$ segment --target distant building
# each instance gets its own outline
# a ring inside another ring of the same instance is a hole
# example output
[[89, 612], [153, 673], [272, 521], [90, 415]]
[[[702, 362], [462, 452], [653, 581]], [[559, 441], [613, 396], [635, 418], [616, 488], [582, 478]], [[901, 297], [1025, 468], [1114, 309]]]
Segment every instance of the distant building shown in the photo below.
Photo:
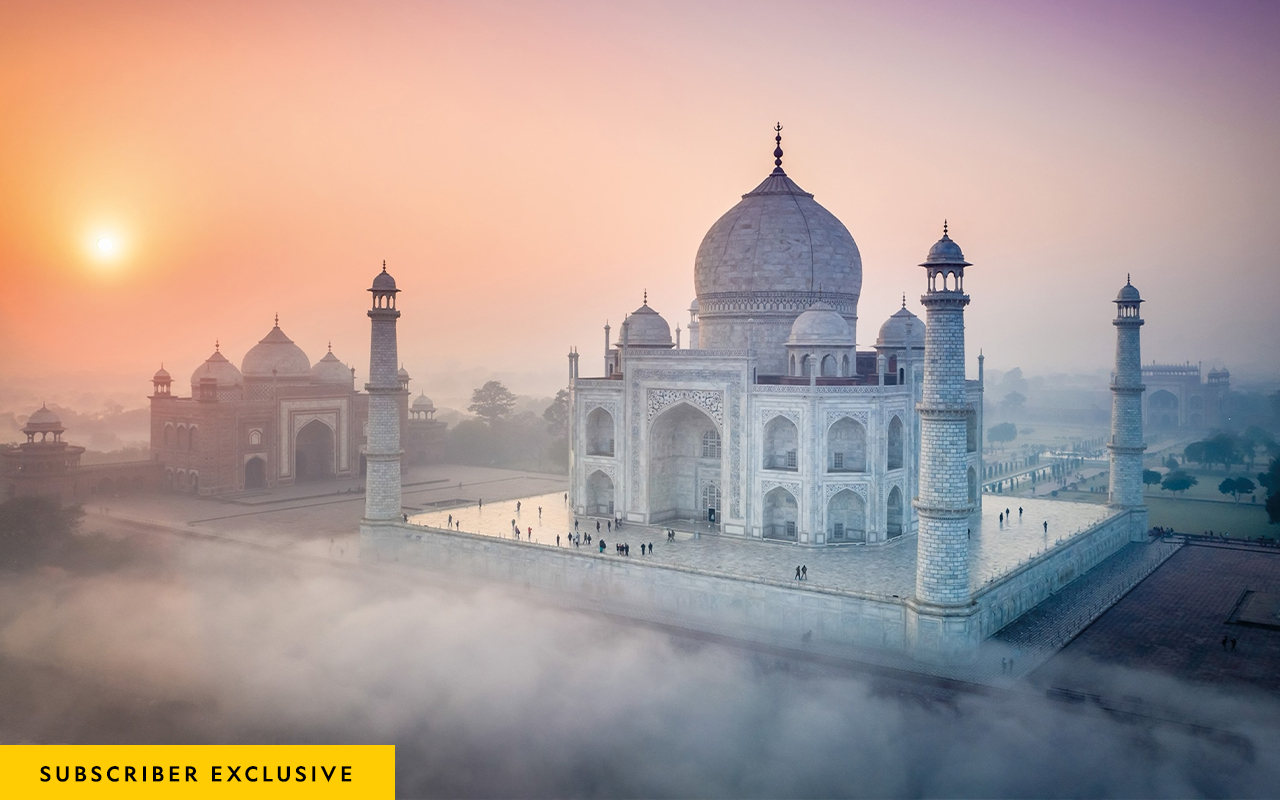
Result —
[[111, 463], [82, 466], [80, 462], [85, 447], [70, 444], [61, 438], [66, 430], [55, 412], [43, 406], [31, 414], [23, 428], [27, 440], [0, 453], [4, 467], [0, 475], [0, 500], [23, 496], [53, 496], [63, 503], [80, 503], [95, 495], [112, 495], [156, 489], [160, 482], [159, 465], [149, 461]]
[[1187, 363], [1179, 365], [1151, 363], [1142, 367], [1142, 378], [1146, 388], [1146, 401], [1143, 405], [1144, 426], [1157, 429], [1188, 428], [1196, 429], [1221, 427], [1226, 424], [1228, 413], [1227, 401], [1230, 388], [1230, 373], [1225, 369], [1210, 369], [1206, 380], [1202, 379], [1202, 365]]
[[[304, 351], [283, 332], [277, 321], [273, 329], [245, 355], [238, 369], [218, 349], [191, 374], [191, 397], [174, 396], [171, 376], [163, 367], [154, 375], [151, 401], [151, 453], [162, 466], [163, 484], [171, 490], [208, 495], [267, 489], [304, 482], [364, 476], [369, 395], [356, 389], [354, 369], [344, 364], [330, 351], [313, 365]], [[428, 410], [419, 406], [410, 425], [408, 400], [409, 372], [399, 369], [398, 415], [410, 434], [405, 440], [407, 463], [424, 463], [438, 459], [445, 424], [434, 420], [434, 406]]]

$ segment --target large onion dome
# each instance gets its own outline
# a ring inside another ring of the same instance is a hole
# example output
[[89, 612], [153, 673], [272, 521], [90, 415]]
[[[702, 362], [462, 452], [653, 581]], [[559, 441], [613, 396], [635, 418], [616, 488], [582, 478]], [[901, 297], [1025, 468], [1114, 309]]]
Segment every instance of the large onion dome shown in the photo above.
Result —
[[277, 318], [275, 326], [261, 341], [247, 352], [243, 360], [241, 369], [245, 378], [271, 379], [297, 381], [309, 381], [311, 376], [311, 362], [303, 350], [297, 345], [280, 329]]

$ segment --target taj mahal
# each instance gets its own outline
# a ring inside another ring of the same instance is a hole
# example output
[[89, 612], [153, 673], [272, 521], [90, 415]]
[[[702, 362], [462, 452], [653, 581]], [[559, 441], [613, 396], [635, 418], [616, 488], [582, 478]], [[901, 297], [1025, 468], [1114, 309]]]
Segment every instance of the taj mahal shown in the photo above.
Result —
[[[397, 371], [398, 282], [385, 269], [373, 280], [367, 440], [361, 450], [368, 469], [360, 557], [502, 582], [555, 602], [739, 639], [893, 663], [961, 665], [991, 661], [987, 642], [1068, 587], [1103, 581], [1084, 595], [1102, 607], [1069, 608], [1069, 624], [1105, 609], [1168, 555], [1151, 538], [1142, 491], [1143, 377], [1140, 354], [1141, 295], [1127, 278], [1117, 295], [1108, 504], [1018, 497], [1017, 512], [982, 497], [983, 360], [970, 380], [965, 369], [966, 256], [946, 225], [921, 262], [923, 321], [902, 306], [882, 321], [871, 350], [855, 346], [863, 261], [849, 229], [783, 170], [780, 126], [775, 129], [774, 170], [712, 225], [697, 250], [687, 338], [644, 299], [613, 332], [606, 324], [599, 373], [584, 372], [577, 347], [569, 351], [569, 492], [529, 498], [545, 537], [520, 536], [519, 505], [485, 516], [484, 504], [408, 513], [402, 504], [403, 390]], [[585, 519], [617, 545], [635, 540], [644, 559], [579, 545], [578, 526]]]
[[[679, 349], [667, 320], [645, 303], [625, 318], [612, 342], [607, 328], [601, 376], [583, 376], [577, 355], [572, 353], [571, 497], [578, 514], [612, 516], [647, 525], [704, 522], [726, 535], [789, 541], [808, 546], [884, 543], [918, 531], [918, 516], [910, 501], [917, 493], [920, 467], [921, 418], [917, 408], [925, 389], [926, 325], [903, 306], [882, 323], [872, 351], [855, 348], [862, 266], [859, 250], [847, 227], [784, 172], [779, 132], [773, 173], [712, 225], [696, 253], [688, 346]], [[982, 381], [957, 382], [953, 402], [963, 417], [962, 455], [968, 504], [980, 503]], [[944, 232], [924, 263], [938, 274], [940, 292], [961, 291], [965, 262], [960, 247]], [[948, 375], [964, 376], [963, 328], [958, 309], [938, 316], [939, 343], [956, 341], [946, 354]]]

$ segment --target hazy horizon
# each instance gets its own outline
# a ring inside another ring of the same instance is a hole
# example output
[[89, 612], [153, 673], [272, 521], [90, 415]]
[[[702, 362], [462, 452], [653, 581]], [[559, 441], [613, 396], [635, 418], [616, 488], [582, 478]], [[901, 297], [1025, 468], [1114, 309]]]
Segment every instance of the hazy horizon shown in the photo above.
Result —
[[[971, 262], [968, 345], [971, 375], [979, 348], [993, 365], [1039, 373], [1089, 373], [1113, 363], [1112, 298], [1128, 272], [1146, 297], [1143, 359], [1227, 366], [1237, 380], [1270, 380], [1280, 374], [1277, 257], [1270, 237], [1280, 186], [1275, 136], [1280, 116], [1280, 8], [1265, 4], [806, 3], [789, 6], [717, 3], [648, 5], [642, 9], [574, 3], [219, 4], [214, 7], [137, 3], [17, 3], [0, 34], [0, 98], [9, 112], [0, 165], [0, 377], [100, 374], [140, 385], [164, 362], [181, 387], [218, 342], [234, 363], [272, 327], [272, 317], [316, 361], [328, 345], [363, 378], [368, 358], [367, 286], [385, 258], [401, 289], [400, 353], [413, 375], [506, 376], [517, 393], [550, 394], [565, 383], [568, 347], [580, 349], [584, 377], [600, 371], [603, 326], [639, 306], [643, 292], [672, 325], [687, 325], [695, 251], [706, 229], [771, 169], [772, 124], [781, 119], [787, 172], [849, 227], [864, 257], [858, 340], [865, 347], [903, 298], [919, 314], [923, 257], [946, 219]], [[92, 252], [101, 236], [117, 243], [110, 260]], [[415, 392], [459, 394], [418, 381]]]

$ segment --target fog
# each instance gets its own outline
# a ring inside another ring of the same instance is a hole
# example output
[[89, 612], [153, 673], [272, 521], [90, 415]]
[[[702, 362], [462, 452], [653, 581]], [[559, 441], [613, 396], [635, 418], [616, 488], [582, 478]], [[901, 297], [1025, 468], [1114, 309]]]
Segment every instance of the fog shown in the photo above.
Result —
[[287, 559], [270, 551], [140, 533], [119, 565], [71, 571], [48, 567], [0, 583], [0, 742], [92, 742], [395, 743], [400, 796], [872, 796], [1267, 796], [1280, 784], [1280, 769], [1270, 756], [1280, 725], [1275, 699], [1224, 695], [1142, 675], [1117, 677], [1141, 685], [1147, 702], [1168, 701], [1204, 720], [1234, 719], [1235, 742], [1190, 735], [1180, 725], [1112, 722], [1099, 711], [1055, 705], [1035, 690], [966, 694], [683, 637], [581, 611], [544, 607], [527, 598], [483, 586], [442, 585], [432, 574]]

